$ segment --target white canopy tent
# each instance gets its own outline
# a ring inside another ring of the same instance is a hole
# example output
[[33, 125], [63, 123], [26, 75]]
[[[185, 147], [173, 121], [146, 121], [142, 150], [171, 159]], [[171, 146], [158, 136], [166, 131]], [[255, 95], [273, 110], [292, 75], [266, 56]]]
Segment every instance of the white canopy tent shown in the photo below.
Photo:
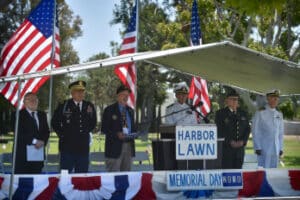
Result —
[[300, 65], [295, 63], [276, 58], [272, 56], [246, 48], [228, 41], [215, 43], [198, 46], [179, 48], [162, 51], [144, 52], [124, 55], [86, 63], [62, 67], [51, 70], [7, 77], [0, 77], [0, 83], [9, 81], [13, 81], [27, 79], [44, 76], [61, 74], [103, 67], [109, 67], [117, 64], [135, 61], [142, 61], [176, 69], [182, 72], [200, 76], [210, 81], [216, 81], [224, 84], [246, 89], [258, 93], [263, 93], [274, 88], [280, 89], [283, 95], [288, 95], [293, 94], [300, 95]]

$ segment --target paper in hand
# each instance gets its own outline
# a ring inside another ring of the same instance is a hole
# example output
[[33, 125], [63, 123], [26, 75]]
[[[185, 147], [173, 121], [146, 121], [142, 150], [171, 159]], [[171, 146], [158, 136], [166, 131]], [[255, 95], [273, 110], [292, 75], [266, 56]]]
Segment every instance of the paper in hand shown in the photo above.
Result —
[[44, 148], [42, 147], [38, 149], [33, 145], [27, 145], [26, 147], [26, 151], [27, 161], [44, 161]]

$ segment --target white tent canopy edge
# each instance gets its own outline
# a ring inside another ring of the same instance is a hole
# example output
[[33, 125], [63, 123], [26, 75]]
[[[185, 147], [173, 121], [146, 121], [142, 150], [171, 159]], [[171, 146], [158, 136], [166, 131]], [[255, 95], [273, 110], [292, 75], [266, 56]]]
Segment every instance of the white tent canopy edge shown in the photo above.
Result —
[[57, 68], [50, 70], [18, 75], [7, 77], [0, 77], [0, 83], [35, 78], [39, 77], [63, 74], [104, 67], [108, 67], [123, 63], [142, 61], [176, 69], [182, 72], [200, 76], [210, 81], [216, 81], [226, 85], [230, 85], [259, 93], [263, 93], [273, 88], [279, 88], [283, 95], [300, 94], [300, 66], [298, 64], [281, 59], [256, 51], [241, 46], [225, 40], [224, 42], [214, 43], [197, 46], [178, 48], [161, 51], [145, 52], [123, 55], [100, 60]]

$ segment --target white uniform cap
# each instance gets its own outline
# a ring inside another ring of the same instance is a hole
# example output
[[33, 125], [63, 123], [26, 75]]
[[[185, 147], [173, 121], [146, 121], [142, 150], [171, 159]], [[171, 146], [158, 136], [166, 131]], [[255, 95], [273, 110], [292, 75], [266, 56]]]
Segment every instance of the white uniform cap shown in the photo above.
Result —
[[273, 89], [269, 91], [266, 93], [266, 96], [275, 96], [279, 97], [280, 95], [280, 90], [276, 89]]
[[188, 94], [189, 93], [189, 89], [186, 83], [185, 82], [181, 82], [177, 84], [176, 85], [174, 89], [174, 92], [177, 93], [183, 93]]

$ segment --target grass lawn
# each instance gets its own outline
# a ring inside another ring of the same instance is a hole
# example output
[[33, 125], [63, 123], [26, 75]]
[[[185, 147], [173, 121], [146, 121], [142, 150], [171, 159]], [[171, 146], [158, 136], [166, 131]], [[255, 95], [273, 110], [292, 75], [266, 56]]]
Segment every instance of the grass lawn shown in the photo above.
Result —
[[[284, 155], [282, 159], [284, 166], [279, 166], [282, 168], [300, 168], [300, 136], [284, 136]], [[149, 139], [144, 141], [144, 140], [136, 139], [136, 151], [148, 151], [150, 154], [150, 159], [152, 163], [152, 155], [151, 138], [155, 138], [157, 134], [150, 134]], [[103, 135], [95, 134], [93, 136], [93, 141], [92, 145], [90, 149], [91, 152], [104, 152], [104, 143], [105, 139]], [[54, 133], [50, 137], [48, 148], [49, 154], [58, 154], [58, 139]], [[12, 150], [13, 139], [12, 135], [4, 136], [4, 139], [8, 139], [10, 141], [6, 144], [0, 144], [0, 153], [9, 152], [13, 151]], [[252, 139], [250, 138], [247, 145], [246, 149], [246, 153], [250, 154], [254, 154]]]

